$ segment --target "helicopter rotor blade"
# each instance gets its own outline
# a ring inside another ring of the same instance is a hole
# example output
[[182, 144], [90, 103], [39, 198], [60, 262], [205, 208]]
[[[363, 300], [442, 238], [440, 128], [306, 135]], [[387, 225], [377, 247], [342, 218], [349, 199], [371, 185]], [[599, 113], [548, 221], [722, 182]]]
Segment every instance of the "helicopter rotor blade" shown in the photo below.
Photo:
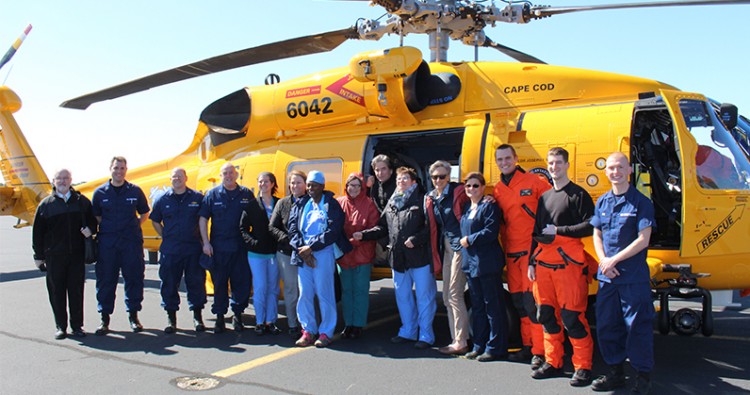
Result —
[[532, 6], [530, 10], [530, 17], [535, 18], [543, 18], [555, 15], [583, 11], [605, 10], [616, 9], [639, 8], [661, 7], [684, 6], [714, 5], [731, 4], [750, 4], [750, 0], [683, 0], [681, 1], [653, 2], [627, 3], [602, 5], [582, 6], [555, 7], [543, 6]]
[[535, 57], [525, 53], [509, 47], [503, 45], [495, 42], [491, 39], [489, 37], [485, 37], [484, 43], [481, 46], [486, 47], [493, 48], [510, 57], [520, 62], [534, 63], [543, 64], [547, 63]]
[[331, 51], [347, 40], [359, 38], [356, 28], [349, 28], [296, 38], [246, 49], [210, 58], [147, 76], [62, 102], [61, 107], [85, 110], [93, 103], [113, 99], [168, 84], [196, 77], [260, 63], [299, 56]]
[[0, 69], [7, 63], [11, 60], [17, 51], [20, 47], [32, 28], [32, 24], [29, 24], [22, 33], [12, 45], [9, 49], [0, 60]]

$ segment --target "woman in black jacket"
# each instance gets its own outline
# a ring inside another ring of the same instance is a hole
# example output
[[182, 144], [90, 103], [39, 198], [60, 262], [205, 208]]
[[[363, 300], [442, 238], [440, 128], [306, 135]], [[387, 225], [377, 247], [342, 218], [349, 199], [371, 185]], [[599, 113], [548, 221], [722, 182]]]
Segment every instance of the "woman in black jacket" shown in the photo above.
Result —
[[[397, 304], [402, 323], [398, 335], [390, 339], [394, 343], [403, 343], [409, 341], [416, 341], [414, 348], [423, 349], [431, 347], [435, 339], [432, 325], [436, 309], [436, 281], [433, 275], [429, 241], [429, 234], [424, 207], [424, 195], [419, 189], [416, 172], [410, 168], [402, 167], [396, 170], [397, 188], [385, 208], [377, 226], [361, 232], [355, 232], [352, 237], [358, 240], [376, 240], [387, 235], [389, 239], [389, 262], [392, 270]], [[416, 301], [412, 293], [413, 285], [416, 290]]]
[[298, 281], [298, 266], [291, 264], [292, 249], [289, 244], [288, 229], [289, 216], [293, 205], [296, 200], [306, 195], [306, 174], [298, 170], [294, 170], [289, 173], [288, 184], [290, 195], [282, 198], [277, 202], [271, 216], [269, 229], [272, 236], [277, 242], [277, 250], [276, 257], [280, 276], [283, 283], [283, 292], [289, 335], [296, 340], [301, 334], [297, 318], [297, 304], [299, 296]]
[[501, 219], [497, 205], [484, 199], [485, 179], [481, 173], [473, 172], [467, 175], [464, 186], [471, 203], [463, 212], [461, 220], [462, 269], [465, 273], [468, 281], [472, 305], [471, 315], [474, 349], [465, 357], [483, 362], [507, 359], [507, 336], [508, 328], [502, 284], [502, 273], [505, 262], [505, 256], [498, 240]]
[[253, 300], [256, 316], [255, 334], [260, 335], [266, 333], [277, 334], [281, 331], [276, 327], [277, 313], [277, 304], [279, 291], [278, 280], [278, 270], [275, 259], [276, 243], [269, 231], [269, 222], [267, 214], [260, 206], [259, 200], [253, 200], [241, 214], [240, 225], [240, 231], [248, 253], [248, 261], [252, 272]]

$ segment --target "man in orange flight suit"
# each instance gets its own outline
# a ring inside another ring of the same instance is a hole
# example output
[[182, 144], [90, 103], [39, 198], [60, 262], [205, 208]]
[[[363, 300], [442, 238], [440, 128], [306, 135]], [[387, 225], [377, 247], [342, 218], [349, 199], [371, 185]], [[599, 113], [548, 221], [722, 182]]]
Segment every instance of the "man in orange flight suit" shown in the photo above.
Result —
[[531, 374], [533, 379], [543, 379], [563, 376], [564, 328], [568, 333], [573, 349], [572, 361], [576, 372], [570, 380], [570, 386], [586, 386], [592, 383], [591, 373], [593, 349], [593, 340], [585, 314], [587, 306], [589, 273], [589, 264], [581, 238], [592, 235], [594, 229], [590, 223], [594, 210], [594, 204], [589, 194], [569, 179], [567, 173], [570, 166], [567, 151], [558, 147], [549, 150], [547, 157], [547, 168], [552, 178], [554, 187], [543, 194], [539, 201], [533, 234], [534, 241], [539, 244], [534, 246], [528, 270], [529, 279], [535, 281], [533, 290], [538, 310], [537, 318], [544, 328], [545, 363]]
[[521, 331], [523, 346], [522, 350], [509, 356], [510, 360], [517, 362], [528, 362], [531, 358], [531, 366], [534, 371], [544, 363], [543, 329], [536, 319], [537, 312], [532, 293], [532, 283], [528, 277], [528, 265], [538, 201], [542, 194], [551, 187], [549, 183], [544, 181], [537, 175], [525, 172], [518, 164], [518, 157], [513, 145], [503, 144], [496, 149], [495, 155], [496, 163], [501, 173], [501, 180], [494, 187], [493, 195], [502, 212], [504, 220], [500, 230], [501, 241], [506, 255], [507, 282], [513, 305], [521, 318]]

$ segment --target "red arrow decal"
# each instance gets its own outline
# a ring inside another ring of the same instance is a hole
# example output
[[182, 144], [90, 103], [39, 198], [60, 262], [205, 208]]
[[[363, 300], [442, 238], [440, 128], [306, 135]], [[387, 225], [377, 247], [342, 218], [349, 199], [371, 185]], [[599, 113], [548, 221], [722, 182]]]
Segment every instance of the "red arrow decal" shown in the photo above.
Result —
[[347, 83], [354, 78], [349, 74], [345, 75], [345, 76], [326, 87], [326, 91], [327, 90], [343, 98], [356, 104], [364, 107], [365, 105], [364, 97], [363, 96], [344, 87]]

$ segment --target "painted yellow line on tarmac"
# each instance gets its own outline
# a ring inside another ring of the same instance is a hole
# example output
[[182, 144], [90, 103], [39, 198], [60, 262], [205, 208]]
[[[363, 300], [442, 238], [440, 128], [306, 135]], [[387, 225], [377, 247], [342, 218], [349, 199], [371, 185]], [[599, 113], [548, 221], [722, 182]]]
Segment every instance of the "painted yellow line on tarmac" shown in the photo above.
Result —
[[[316, 347], [296, 348], [290, 348], [252, 360], [215, 372], [211, 374], [212, 376], [225, 378], [274, 362], [278, 360], [310, 350]], [[378, 326], [384, 323], [395, 319], [399, 317], [398, 315], [393, 315], [370, 323], [364, 329], [369, 329]], [[336, 335], [333, 340], [338, 340], [340, 336]]]
[[306, 348], [291, 348], [262, 357], [249, 361], [211, 374], [217, 377], [226, 378], [239, 373], [247, 371], [252, 369], [278, 360], [296, 354], [312, 349], [312, 347]]

